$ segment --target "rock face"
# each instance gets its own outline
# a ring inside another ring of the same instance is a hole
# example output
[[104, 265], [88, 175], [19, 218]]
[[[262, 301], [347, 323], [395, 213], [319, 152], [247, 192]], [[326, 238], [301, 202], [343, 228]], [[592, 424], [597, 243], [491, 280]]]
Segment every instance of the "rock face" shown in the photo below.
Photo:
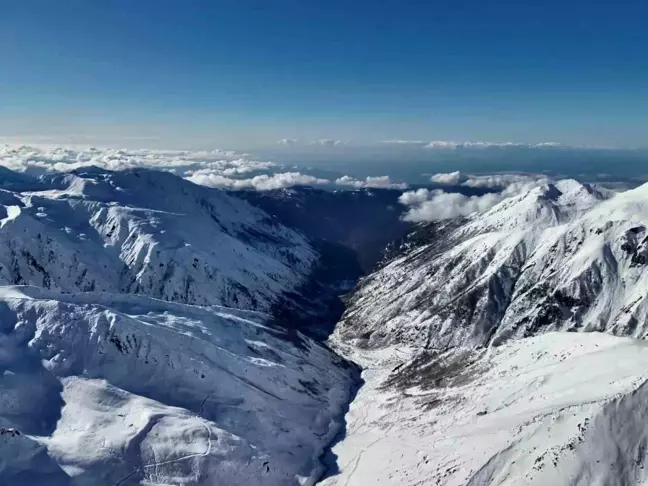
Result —
[[263, 211], [224, 192], [197, 186], [171, 174], [139, 169], [113, 173], [92, 167], [36, 179], [3, 170], [0, 177], [0, 484], [74, 486], [156, 484], [313, 485], [324, 469], [319, 459], [339, 431], [357, 371], [322, 344], [282, 325], [279, 309], [284, 304], [297, 314], [305, 297], [302, 293], [320, 267], [320, 254], [303, 235], [283, 225]]
[[574, 181], [561, 181], [504, 201], [482, 215], [420, 226], [398, 245], [391, 246], [385, 266], [362, 281], [330, 342], [339, 353], [362, 364], [364, 383], [346, 416], [347, 434], [333, 449], [340, 466], [322, 484], [349, 486], [371, 484], [406, 485], [645, 485], [648, 431], [645, 427], [648, 353], [644, 339], [648, 331], [648, 185], [612, 197]]

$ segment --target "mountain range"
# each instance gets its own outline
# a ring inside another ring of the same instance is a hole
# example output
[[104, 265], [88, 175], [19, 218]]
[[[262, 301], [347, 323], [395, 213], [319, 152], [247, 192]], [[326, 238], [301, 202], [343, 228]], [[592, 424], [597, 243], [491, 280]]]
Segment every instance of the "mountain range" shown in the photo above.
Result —
[[448, 220], [414, 224], [401, 221], [400, 191], [369, 189], [333, 191], [300, 187], [263, 192], [225, 191], [199, 186], [170, 173], [138, 168], [114, 172], [92, 166], [34, 177], [0, 168], [0, 483], [34, 485], [296, 485], [520, 485], [525, 484], [624, 485], [645, 483], [648, 351], [644, 339], [648, 331], [648, 185], [618, 194], [570, 179], [544, 184], [504, 200], [485, 212]]
[[547, 485], [611, 485], [644, 484], [646, 452], [646, 349], [648, 286], [648, 185], [616, 195], [570, 180], [544, 185], [505, 200], [488, 211], [461, 219], [423, 224], [388, 249], [383, 267], [361, 280], [330, 340], [334, 350], [363, 366], [363, 384], [348, 413], [345, 439], [332, 448], [341, 465], [339, 473], [324, 480], [323, 484]]
[[262, 210], [224, 192], [195, 185], [169, 173], [138, 169], [116, 172], [91, 167], [35, 179], [3, 170], [0, 213], [0, 389], [1, 484], [67, 485], [128, 484], [310, 484], [322, 473], [321, 454], [339, 430], [357, 371], [323, 345], [296, 330], [277, 324], [277, 306], [290, 304], [296, 314], [302, 309], [299, 290], [312, 284], [321, 256], [304, 235], [281, 224]]

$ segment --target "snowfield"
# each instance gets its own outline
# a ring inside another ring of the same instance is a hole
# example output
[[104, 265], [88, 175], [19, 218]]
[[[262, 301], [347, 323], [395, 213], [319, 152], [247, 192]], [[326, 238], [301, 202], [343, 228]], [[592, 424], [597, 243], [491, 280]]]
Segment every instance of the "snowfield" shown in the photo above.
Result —
[[[325, 345], [290, 327], [288, 315], [307, 323], [330, 301], [314, 274], [343, 275], [334, 249], [318, 252], [305, 236], [230, 193], [198, 186], [171, 174], [136, 168], [114, 173], [94, 166], [35, 178], [0, 168], [0, 484], [34, 486], [232, 485], [296, 486], [435, 485], [578, 485], [623, 486], [647, 484], [648, 410], [648, 212], [648, 185], [616, 195], [573, 181], [560, 181], [505, 200], [481, 215], [421, 225], [390, 250], [384, 266], [364, 279], [348, 299], [348, 309]], [[358, 385], [358, 369], [340, 356], [361, 365], [364, 383], [349, 406]]]
[[92, 292], [63, 294], [35, 287], [4, 287], [0, 289], [0, 355], [3, 377], [0, 383], [0, 425], [3, 431], [19, 431], [18, 435], [0, 434], [2, 484], [109, 485], [126, 484], [259, 484], [268, 485], [313, 484], [323, 470], [319, 458], [340, 427], [343, 410], [349, 399], [351, 374], [348, 365], [330, 351], [299, 333], [266, 326], [267, 315], [218, 307], [199, 307], [175, 304], [143, 297]]
[[389, 367], [366, 368], [363, 372], [365, 383], [347, 413], [347, 436], [333, 448], [341, 472], [321, 482], [325, 486], [404, 485], [575, 485], [590, 486], [643, 484], [647, 477], [645, 468], [648, 434], [648, 342], [596, 333], [549, 333], [481, 351], [470, 350], [424, 362], [420, 358], [393, 373]]

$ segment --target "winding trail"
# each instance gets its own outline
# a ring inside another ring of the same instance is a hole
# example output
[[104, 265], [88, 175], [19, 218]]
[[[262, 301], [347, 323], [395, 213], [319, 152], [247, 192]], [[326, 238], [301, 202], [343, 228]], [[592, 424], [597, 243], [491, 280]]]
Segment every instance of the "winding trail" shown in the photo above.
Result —
[[178, 458], [144, 465], [136, 469], [116, 483], [115, 486], [119, 486], [136, 474], [144, 470], [183, 461], [197, 457], [205, 457], [211, 453], [212, 445], [212, 434], [211, 430], [205, 422], [196, 415], [196, 419], [198, 419], [207, 431], [207, 448], [204, 452], [191, 454]]

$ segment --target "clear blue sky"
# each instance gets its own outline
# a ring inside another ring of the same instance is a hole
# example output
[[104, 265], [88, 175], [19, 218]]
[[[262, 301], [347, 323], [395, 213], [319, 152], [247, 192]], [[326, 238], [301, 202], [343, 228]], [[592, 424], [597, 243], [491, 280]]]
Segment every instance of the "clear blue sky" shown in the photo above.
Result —
[[0, 136], [42, 138], [62, 142], [83, 136], [144, 146], [159, 137], [163, 145], [186, 146], [210, 144], [226, 148], [264, 146], [282, 138], [314, 139], [330, 138], [362, 143], [392, 139], [513, 141], [625, 146], [648, 146], [648, 2], [644, 0], [549, 1], [267, 0], [176, 1], [0, 0]]

